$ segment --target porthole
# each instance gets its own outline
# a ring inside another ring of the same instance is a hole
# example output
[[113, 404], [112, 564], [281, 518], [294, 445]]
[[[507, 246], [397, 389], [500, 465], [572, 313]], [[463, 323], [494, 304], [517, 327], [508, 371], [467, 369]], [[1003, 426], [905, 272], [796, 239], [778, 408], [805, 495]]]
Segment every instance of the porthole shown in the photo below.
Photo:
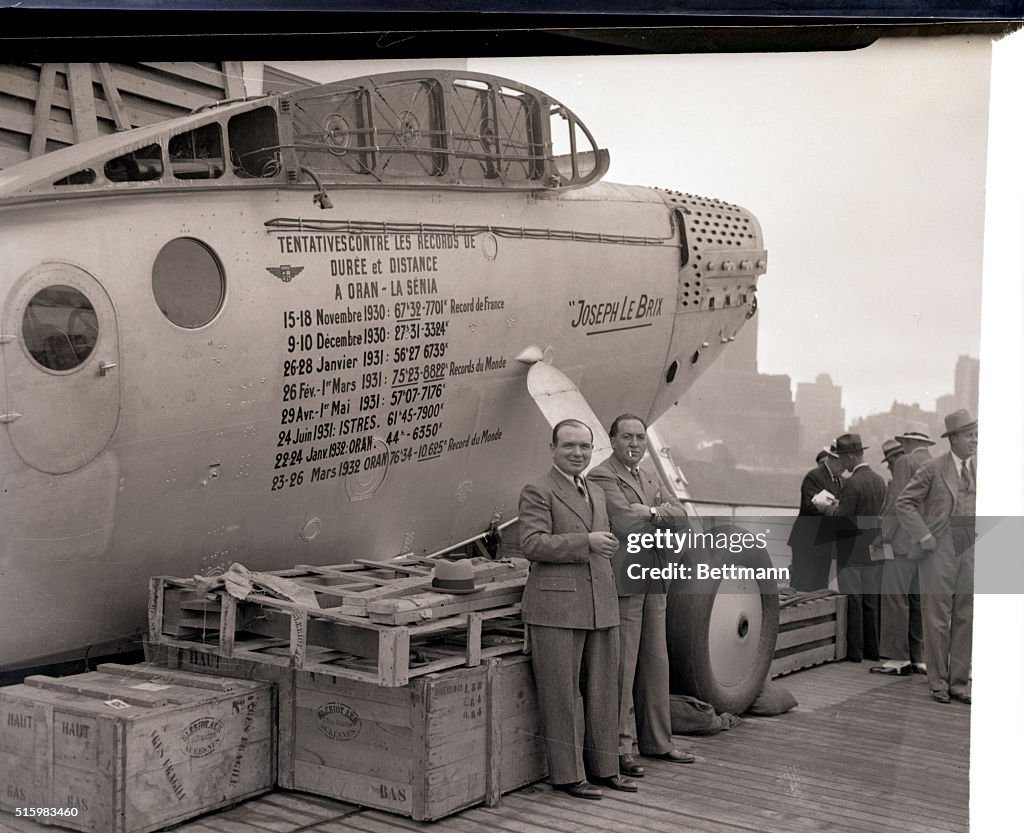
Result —
[[153, 267], [152, 286], [155, 299], [161, 311], [172, 323], [187, 329], [197, 329], [209, 323], [220, 312], [225, 296], [225, 279], [221, 263], [212, 250], [198, 240], [183, 237], [170, 241], [159, 252]]
[[673, 361], [669, 367], [666, 374], [666, 382], [670, 384], [674, 381], [678, 370], [678, 361]]
[[45, 368], [56, 371], [66, 371], [74, 369], [84, 362], [92, 352], [98, 339], [98, 319], [93, 305], [81, 291], [66, 285], [54, 285], [37, 292], [28, 303], [22, 318], [22, 335], [24, 344], [32, 359]]

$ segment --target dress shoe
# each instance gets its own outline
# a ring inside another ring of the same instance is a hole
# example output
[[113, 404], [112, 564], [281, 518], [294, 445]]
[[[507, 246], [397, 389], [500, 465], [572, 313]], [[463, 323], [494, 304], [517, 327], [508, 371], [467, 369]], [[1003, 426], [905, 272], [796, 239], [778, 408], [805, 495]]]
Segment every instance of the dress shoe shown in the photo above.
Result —
[[971, 695], [966, 693], [961, 693], [951, 692], [950, 695], [952, 699], [970, 705], [972, 701]]
[[870, 673], [898, 676], [910, 676], [913, 672], [911, 664], [907, 664], [898, 666], [892, 665], [884, 665], [873, 666], [869, 669]]
[[696, 760], [695, 755], [689, 752], [685, 752], [677, 749], [672, 749], [667, 752], [651, 754], [641, 753], [642, 757], [664, 760], [674, 763], [691, 763]]
[[923, 662], [913, 662], [912, 664], [913, 674], [927, 675], [927, 665]]
[[644, 767], [637, 762], [634, 756], [630, 754], [624, 754], [619, 756], [619, 770], [622, 775], [628, 776], [634, 778], [639, 778], [643, 777], [645, 772]]
[[636, 782], [619, 774], [602, 777], [596, 777], [592, 779], [596, 784], [615, 790], [627, 792], [638, 792], [638, 786]]
[[847, 656], [846, 659], [849, 662], [856, 663], [860, 663], [862, 662], [862, 658], [857, 657]]
[[931, 694], [932, 699], [940, 703], [946, 704], [950, 703], [951, 699], [949, 693], [942, 691], [932, 691]]
[[603, 797], [602, 791], [585, 780], [573, 783], [553, 785], [555, 790], [564, 792], [574, 797], [586, 799], [599, 800]]

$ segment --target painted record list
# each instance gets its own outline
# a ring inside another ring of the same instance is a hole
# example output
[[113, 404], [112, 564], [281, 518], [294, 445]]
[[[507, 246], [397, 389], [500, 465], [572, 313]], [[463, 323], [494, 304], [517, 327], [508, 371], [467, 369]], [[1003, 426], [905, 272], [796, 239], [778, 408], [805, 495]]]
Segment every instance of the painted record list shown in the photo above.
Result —
[[302, 277], [316, 283], [318, 298], [306, 289], [294, 295], [313, 301], [281, 310], [282, 353], [280, 418], [271, 487], [272, 492], [355, 476], [372, 479], [390, 467], [432, 461], [472, 444], [500, 441], [502, 433], [500, 424], [472, 432], [473, 426], [451, 425], [449, 390], [472, 375], [497, 373], [509, 366], [505, 355], [459, 355], [458, 343], [464, 352], [470, 339], [454, 337], [503, 324], [507, 315], [505, 298], [489, 294], [460, 295], [451, 276], [456, 267], [469, 269], [482, 256], [475, 235], [450, 233], [392, 233], [368, 234], [295, 233], [278, 235], [280, 253], [300, 262]]

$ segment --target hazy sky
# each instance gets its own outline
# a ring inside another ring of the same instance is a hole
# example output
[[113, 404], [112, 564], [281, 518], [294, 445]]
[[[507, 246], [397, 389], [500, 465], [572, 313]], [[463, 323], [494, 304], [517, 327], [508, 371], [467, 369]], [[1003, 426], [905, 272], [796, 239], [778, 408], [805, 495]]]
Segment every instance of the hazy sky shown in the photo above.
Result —
[[573, 109], [611, 153], [609, 180], [668, 187], [736, 202], [755, 212], [765, 232], [769, 269], [759, 285], [759, 364], [762, 372], [790, 374], [795, 385], [825, 371], [841, 386], [848, 419], [888, 408], [894, 399], [932, 409], [936, 397], [952, 391], [954, 365], [959, 354], [978, 356], [990, 46], [987, 38], [892, 39], [855, 52], [835, 53], [666, 56], [470, 61], [470, 69], [484, 69], [538, 86]]
[[[814, 53], [470, 59], [468, 69], [495, 73], [536, 86], [574, 110], [611, 155], [610, 181], [664, 187], [728, 200], [751, 209], [762, 223], [768, 251], [768, 272], [759, 285], [759, 364], [762, 372], [789, 374], [794, 384], [826, 372], [842, 387], [847, 419], [888, 409], [894, 399], [932, 409], [936, 397], [952, 392], [954, 367], [959, 354], [978, 357], [986, 145], [991, 42], [986, 37], [890, 39], [854, 52]], [[320, 81], [352, 75], [350, 64], [331, 73], [330, 64], [274, 64]]]

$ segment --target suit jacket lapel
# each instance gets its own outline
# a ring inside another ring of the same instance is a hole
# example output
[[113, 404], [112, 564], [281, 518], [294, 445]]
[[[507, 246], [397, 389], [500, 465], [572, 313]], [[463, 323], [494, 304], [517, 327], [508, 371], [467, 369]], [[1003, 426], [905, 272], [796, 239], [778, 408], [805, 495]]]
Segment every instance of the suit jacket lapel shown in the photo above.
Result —
[[950, 492], [953, 501], [955, 502], [957, 496], [959, 484], [959, 479], [952, 453], [948, 451], [943, 457], [941, 468], [943, 479]]
[[613, 456], [611, 459], [611, 463], [613, 470], [621, 482], [631, 489], [637, 498], [637, 502], [646, 503], [641, 483], [638, 483], [630, 471], [618, 458]]
[[[552, 494], [557, 498], [582, 520], [589, 531], [593, 523], [593, 509], [589, 501], [580, 494], [572, 483], [556, 469], [552, 468], [548, 474], [553, 486]], [[588, 489], [592, 487], [588, 483]]]

